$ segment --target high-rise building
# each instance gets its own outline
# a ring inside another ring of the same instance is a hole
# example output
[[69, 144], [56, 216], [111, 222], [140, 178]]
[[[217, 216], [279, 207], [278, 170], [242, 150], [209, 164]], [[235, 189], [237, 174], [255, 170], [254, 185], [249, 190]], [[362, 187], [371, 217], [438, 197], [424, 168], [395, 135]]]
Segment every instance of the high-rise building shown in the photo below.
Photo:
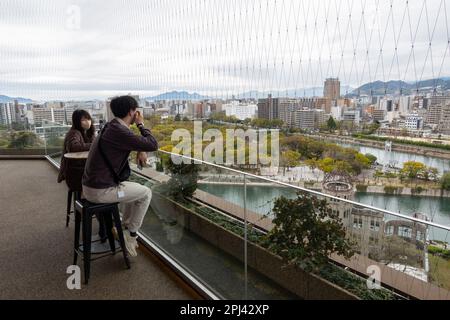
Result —
[[428, 111], [426, 114], [425, 121], [426, 124], [429, 125], [438, 125], [440, 122], [442, 110], [442, 105], [433, 105], [433, 104], [429, 106]]
[[401, 115], [405, 115], [408, 114], [411, 108], [411, 100], [412, 100], [410, 96], [401, 96], [400, 98], [399, 96], [398, 106], [398, 110]]
[[450, 96], [446, 95], [432, 95], [430, 99], [430, 106], [437, 105], [445, 105], [448, 103], [450, 103]]
[[382, 109], [374, 109], [372, 114], [374, 122], [375, 121], [381, 121], [385, 120], [387, 114], [386, 110]]
[[34, 122], [36, 126], [41, 126], [47, 122], [51, 122], [61, 124], [65, 124], [67, 123], [65, 110], [64, 108], [40, 107], [36, 107], [38, 108], [33, 108], [33, 114]]
[[292, 127], [297, 126], [296, 122], [295, 115], [294, 113], [298, 110], [303, 108], [302, 104], [301, 104], [300, 100], [296, 99], [284, 98], [276, 98], [276, 103], [279, 115], [279, 119], [283, 120], [284, 125], [288, 127]]
[[339, 99], [340, 97], [340, 80], [337, 78], [329, 78], [325, 80], [324, 89], [324, 97], [335, 101]]
[[444, 134], [450, 134], [450, 104], [448, 104], [444, 106], [443, 105], [442, 109], [439, 126], [439, 132], [443, 133]]
[[332, 100], [330, 98], [324, 97], [317, 97], [319, 98], [315, 98], [314, 105], [315, 103], [315, 108], [324, 110], [327, 113], [331, 113], [332, 104]]
[[316, 110], [312, 109], [299, 109], [294, 112], [294, 119], [295, 127], [304, 130], [311, 130], [315, 129], [316, 125]]
[[271, 93], [270, 95], [269, 93], [268, 98], [258, 100], [258, 118], [263, 119], [273, 120], [279, 118], [278, 107], [278, 99], [273, 99]]
[[6, 126], [10, 127], [14, 122], [18, 122], [20, 119], [20, 114], [16, 111], [18, 111], [14, 103], [6, 102], [8, 103], [0, 103], [0, 125]]

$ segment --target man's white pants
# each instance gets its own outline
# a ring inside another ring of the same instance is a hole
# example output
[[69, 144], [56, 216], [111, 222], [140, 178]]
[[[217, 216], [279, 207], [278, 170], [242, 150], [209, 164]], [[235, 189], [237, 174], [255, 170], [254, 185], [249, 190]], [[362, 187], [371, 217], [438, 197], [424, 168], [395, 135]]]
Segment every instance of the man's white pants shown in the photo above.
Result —
[[85, 198], [89, 201], [95, 203], [112, 203], [119, 202], [119, 209], [122, 215], [122, 223], [124, 227], [128, 228], [130, 232], [137, 232], [141, 226], [151, 201], [152, 194], [151, 189], [138, 183], [125, 181], [118, 186], [105, 189], [95, 189], [83, 186], [83, 193]]

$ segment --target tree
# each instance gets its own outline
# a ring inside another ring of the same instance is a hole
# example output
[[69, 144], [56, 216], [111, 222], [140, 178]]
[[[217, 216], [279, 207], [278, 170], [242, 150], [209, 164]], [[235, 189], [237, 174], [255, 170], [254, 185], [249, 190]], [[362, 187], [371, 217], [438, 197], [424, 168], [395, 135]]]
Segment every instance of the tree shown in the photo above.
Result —
[[21, 131], [19, 132], [13, 132], [11, 135], [11, 142], [10, 142], [8, 147], [11, 148], [18, 149], [22, 149], [36, 145], [39, 140], [35, 133], [28, 131]]
[[256, 118], [251, 121], [251, 125], [252, 127], [263, 128], [280, 128], [283, 126], [283, 122], [281, 119], [277, 119], [271, 120], [260, 118]]
[[334, 159], [329, 157], [326, 157], [326, 158], [319, 160], [318, 161], [318, 168], [323, 171], [323, 172], [328, 173], [333, 171], [335, 167], [334, 166]]
[[171, 174], [171, 178], [167, 183], [167, 193], [176, 199], [181, 200], [191, 197], [194, 193], [197, 188], [199, 165], [193, 164], [174, 164], [171, 157], [168, 162], [167, 168]]
[[448, 172], [444, 174], [441, 179], [441, 188], [444, 190], [450, 191], [450, 172]]
[[179, 113], [175, 116], [174, 121], [181, 121], [181, 115]]
[[328, 258], [333, 252], [343, 256], [348, 259], [354, 256], [353, 243], [346, 238], [346, 232], [337, 212], [332, 211], [325, 199], [320, 200], [315, 196], [305, 193], [299, 192], [296, 199], [288, 199], [283, 196], [276, 199], [273, 211], [275, 218], [273, 219], [274, 227], [266, 236], [265, 242], [270, 250], [279, 255], [290, 265], [296, 265], [307, 271], [314, 271], [319, 269], [328, 262]]
[[[290, 150], [286, 151], [281, 153], [281, 165], [284, 169], [285, 171], [285, 168], [295, 167], [299, 165], [300, 161], [301, 154], [298, 152]], [[285, 172], [284, 170], [283, 175]]]
[[327, 122], [327, 126], [330, 132], [331, 132], [337, 129], [337, 125], [333, 117], [331, 115]]
[[374, 165], [376, 163], [377, 159], [377, 157], [369, 153], [368, 153], [364, 155], [366, 156], [365, 157], [369, 160], [370, 164], [370, 165]]
[[423, 163], [414, 161], [408, 161], [403, 164], [403, 167], [400, 172], [402, 178], [407, 178], [412, 179], [420, 177], [418, 176], [423, 176], [425, 169], [426, 171], [426, 167]]

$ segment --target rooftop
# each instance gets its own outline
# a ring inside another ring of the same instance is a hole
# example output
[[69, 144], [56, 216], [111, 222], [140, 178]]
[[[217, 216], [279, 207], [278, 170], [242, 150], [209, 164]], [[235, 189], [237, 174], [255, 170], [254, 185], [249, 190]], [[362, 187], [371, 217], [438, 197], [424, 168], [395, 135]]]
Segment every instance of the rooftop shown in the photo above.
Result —
[[56, 183], [57, 172], [47, 160], [0, 160], [0, 173], [2, 184], [0, 195], [1, 210], [0, 237], [0, 255], [2, 259], [0, 277], [1, 288], [0, 299], [188, 299], [199, 298], [196, 294], [159, 260], [149, 252], [140, 250], [138, 257], [132, 259], [132, 266], [130, 270], [125, 269], [121, 254], [94, 261], [91, 265], [91, 280], [87, 286], [83, 285], [81, 290], [67, 290], [66, 283], [68, 276], [66, 269], [72, 263], [73, 223], [72, 218], [69, 228], [65, 228], [65, 217], [67, 190], [65, 185]]

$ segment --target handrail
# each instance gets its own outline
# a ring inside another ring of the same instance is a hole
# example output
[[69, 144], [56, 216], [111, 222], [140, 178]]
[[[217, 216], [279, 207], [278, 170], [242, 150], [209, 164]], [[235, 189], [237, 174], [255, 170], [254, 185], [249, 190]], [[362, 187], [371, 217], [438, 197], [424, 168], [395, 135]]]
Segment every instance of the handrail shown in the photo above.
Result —
[[317, 191], [297, 186], [291, 185], [291, 184], [256, 175], [251, 173], [248, 173], [231, 168], [220, 165], [202, 160], [195, 158], [183, 155], [170, 152], [159, 149], [158, 152], [164, 153], [169, 155], [183, 158], [218, 168], [236, 173], [237, 174], [251, 177], [263, 180], [268, 182], [273, 183], [298, 190], [304, 192], [311, 193], [318, 196], [325, 197], [348, 203], [353, 205], [395, 216], [401, 218], [424, 224], [430, 226], [450, 231], [450, 226], [446, 226], [436, 223], [427, 221], [412, 217], [402, 214], [368, 205], [353, 201], [352, 200], [344, 199], [334, 196]]

